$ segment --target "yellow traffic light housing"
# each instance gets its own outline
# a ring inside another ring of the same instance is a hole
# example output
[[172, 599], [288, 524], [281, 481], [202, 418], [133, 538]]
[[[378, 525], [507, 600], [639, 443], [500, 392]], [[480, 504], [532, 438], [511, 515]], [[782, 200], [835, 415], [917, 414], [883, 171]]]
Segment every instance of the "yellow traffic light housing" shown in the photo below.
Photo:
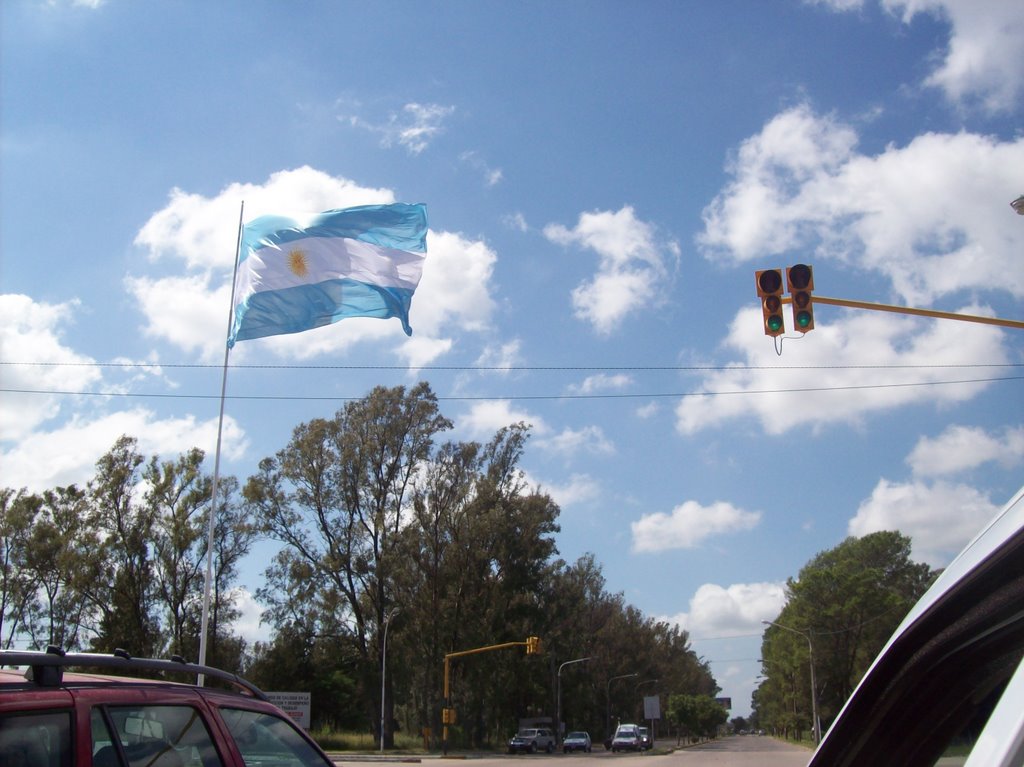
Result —
[[454, 708], [446, 707], [442, 709], [442, 724], [447, 725], [452, 725], [456, 724], [456, 712]]
[[787, 289], [791, 296], [794, 325], [798, 331], [807, 332], [814, 329], [812, 294], [814, 288], [812, 267], [805, 264], [797, 264], [786, 269]]
[[783, 286], [781, 269], [758, 270], [755, 274], [757, 292], [762, 302], [762, 306], [765, 335], [776, 337], [783, 334], [785, 330], [782, 308], [782, 298]]
[[532, 655], [539, 654], [541, 650], [540, 638], [535, 636], [531, 636], [526, 638], [526, 651], [527, 655]]

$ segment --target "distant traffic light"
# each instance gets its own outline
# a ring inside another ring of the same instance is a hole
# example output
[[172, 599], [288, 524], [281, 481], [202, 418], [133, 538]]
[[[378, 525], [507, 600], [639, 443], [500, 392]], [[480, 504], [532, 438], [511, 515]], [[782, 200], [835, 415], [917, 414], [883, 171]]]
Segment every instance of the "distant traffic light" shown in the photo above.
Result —
[[781, 269], [768, 269], [755, 272], [755, 276], [758, 295], [761, 297], [764, 323], [764, 331], [766, 335], [776, 337], [783, 334], [785, 330], [782, 312], [782, 298], [783, 286]]
[[814, 288], [812, 267], [804, 264], [797, 264], [787, 268], [787, 287], [791, 296], [794, 324], [796, 329], [802, 332], [807, 332], [814, 329], [814, 324], [812, 294]]
[[535, 636], [529, 636], [526, 641], [526, 653], [529, 655], [539, 654], [541, 652], [540, 643], [540, 638]]
[[457, 720], [455, 708], [445, 707], [442, 710], [442, 724], [447, 725], [455, 725]]

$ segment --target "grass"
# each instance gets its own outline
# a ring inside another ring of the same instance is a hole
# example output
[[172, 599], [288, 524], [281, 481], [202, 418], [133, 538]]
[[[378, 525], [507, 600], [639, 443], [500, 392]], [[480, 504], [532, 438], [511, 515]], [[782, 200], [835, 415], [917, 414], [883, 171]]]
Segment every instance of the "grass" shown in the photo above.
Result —
[[[344, 732], [326, 729], [310, 731], [310, 736], [326, 751], [373, 752], [379, 750], [379, 744], [371, 734], [365, 733]], [[387, 750], [391, 753], [424, 753], [423, 741], [420, 737], [402, 733], [395, 733], [394, 748]]]

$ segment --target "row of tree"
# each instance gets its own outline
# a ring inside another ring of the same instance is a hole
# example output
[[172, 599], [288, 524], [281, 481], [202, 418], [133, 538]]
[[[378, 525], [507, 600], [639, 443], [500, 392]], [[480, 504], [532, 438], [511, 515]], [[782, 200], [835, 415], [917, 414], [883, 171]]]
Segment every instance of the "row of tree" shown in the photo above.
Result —
[[[451, 663], [451, 704], [459, 714], [450, 736], [453, 745], [498, 745], [522, 720], [554, 717], [559, 690], [563, 718], [571, 727], [606, 733], [617, 719], [641, 719], [641, 694], [712, 696], [718, 689], [707, 665], [690, 649], [688, 635], [672, 625], [645, 617], [618, 594], [608, 594], [599, 564], [589, 555], [569, 564], [557, 557], [558, 507], [549, 496], [527, 486], [519, 465], [530, 431], [521, 423], [502, 428], [489, 443], [439, 441], [452, 424], [442, 415], [429, 385], [376, 389], [363, 399], [348, 403], [332, 417], [299, 424], [285, 447], [262, 462], [243, 487], [233, 478], [221, 478], [216, 506], [208, 663], [244, 673], [266, 689], [309, 689], [316, 725], [373, 730], [390, 746], [396, 726], [412, 732], [439, 731], [445, 654], [541, 636], [545, 652], [533, 657], [513, 650], [461, 657]], [[95, 477], [84, 488], [64, 487], [38, 494], [0, 490], [0, 642], [108, 652], [121, 646], [136, 655], [198, 655], [212, 483], [197, 449], [168, 462], [139, 455], [135, 439], [123, 436], [97, 464]], [[259, 540], [278, 542], [258, 593], [273, 639], [250, 647], [236, 634], [238, 565]], [[387, 672], [381, 700], [385, 635]], [[586, 660], [560, 671], [566, 660]]]

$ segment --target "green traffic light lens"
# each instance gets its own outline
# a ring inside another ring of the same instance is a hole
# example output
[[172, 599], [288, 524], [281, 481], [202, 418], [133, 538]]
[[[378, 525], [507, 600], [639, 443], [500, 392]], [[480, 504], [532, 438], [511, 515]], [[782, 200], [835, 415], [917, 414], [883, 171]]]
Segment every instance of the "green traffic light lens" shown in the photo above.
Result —
[[777, 315], [771, 315], [767, 320], [767, 326], [772, 332], [780, 330], [783, 326], [783, 321], [781, 316]]
[[801, 328], [807, 328], [811, 324], [812, 316], [810, 312], [806, 311], [801, 311], [797, 313], [795, 318], [797, 326]]

